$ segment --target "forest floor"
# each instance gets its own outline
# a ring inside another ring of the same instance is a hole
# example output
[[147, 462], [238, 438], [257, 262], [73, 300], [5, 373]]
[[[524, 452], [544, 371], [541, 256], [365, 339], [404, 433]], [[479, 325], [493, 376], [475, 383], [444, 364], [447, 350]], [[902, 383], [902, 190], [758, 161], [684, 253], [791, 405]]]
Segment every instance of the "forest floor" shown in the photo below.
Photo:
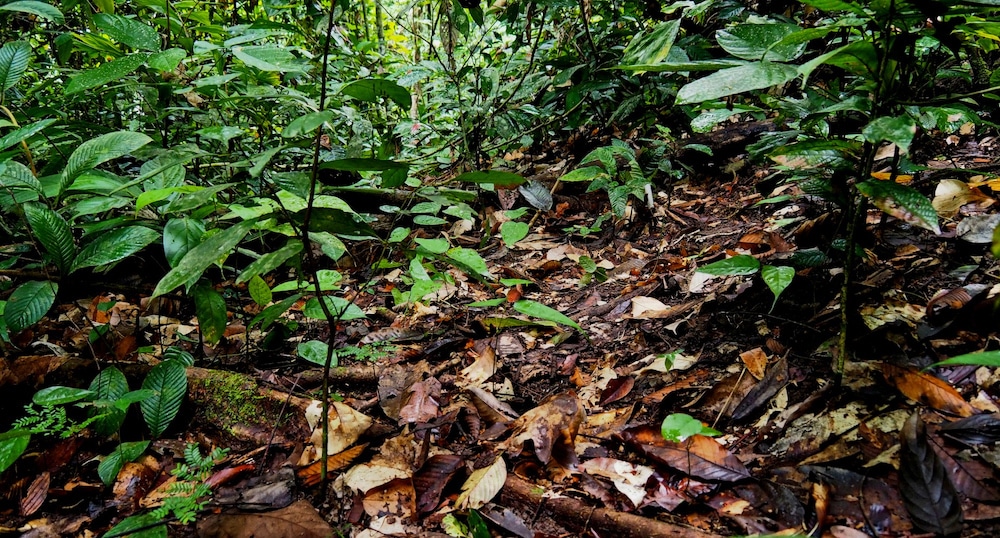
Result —
[[[955, 511], [961, 506], [965, 536], [996, 536], [1000, 516], [999, 371], [981, 367], [921, 368], [954, 355], [997, 347], [997, 263], [969, 226], [997, 211], [989, 176], [952, 172], [950, 168], [987, 169], [998, 164], [995, 139], [968, 135], [929, 145], [913, 185], [931, 197], [952, 188], [934, 202], [945, 215], [940, 237], [872, 210], [858, 239], [863, 250], [851, 292], [849, 345], [853, 354], [841, 380], [832, 375], [841, 323], [842, 254], [833, 247], [845, 221], [834, 205], [802, 196], [781, 204], [757, 204], [780, 194], [801, 195], [793, 184], [762, 186], [771, 171], [761, 162], [654, 187], [653, 209], [634, 199], [632, 215], [586, 230], [609, 207], [605, 191], [585, 193], [574, 184], [556, 192], [554, 209], [537, 213], [527, 237], [508, 249], [495, 231], [501, 200], [483, 197], [478, 208], [487, 226], [451, 232], [452, 244], [480, 250], [496, 280], [483, 281], [446, 267], [452, 281], [428, 301], [397, 308], [392, 291], [402, 285], [401, 271], [341, 268], [343, 293], [368, 315], [330, 328], [302, 317], [302, 300], [282, 319], [287, 331], [269, 339], [248, 321], [261, 311], [242, 290], [227, 296], [234, 316], [220, 345], [201, 346], [191, 308], [176, 298], [149, 304], [147, 289], [160, 275], [140, 274], [131, 290], [91, 283], [62, 287], [59, 306], [0, 361], [6, 416], [17, 417], [37, 389], [52, 385], [86, 386], [101, 366], [122, 368], [134, 387], [167, 345], [181, 346], [197, 356], [181, 418], [107, 488], [97, 477], [98, 460], [119, 442], [84, 432], [67, 440], [39, 439], [3, 477], [2, 532], [27, 536], [98, 536], [124, 518], [159, 505], [187, 443], [230, 449], [209, 480], [215, 495], [193, 524], [170, 523], [170, 536], [480, 536], [698, 537], [780, 533], [819, 536], [910, 536], [954, 528]], [[330, 373], [331, 404], [329, 486], [323, 490], [317, 458], [321, 442], [306, 420], [323, 379], [322, 369], [297, 357], [296, 345], [315, 338], [349, 350]], [[710, 277], [696, 268], [741, 252], [775, 266], [805, 251], [820, 261], [798, 272], [777, 300], [759, 275]], [[721, 433], [664, 439], [660, 423], [682, 412]], [[567, 164], [557, 153], [511, 157], [511, 168], [539, 170]], [[354, 267], [368, 267], [382, 254], [380, 245], [352, 244]], [[915, 489], [914, 474], [944, 475], [955, 488]], [[541, 310], [513, 307], [521, 299], [549, 306], [575, 321], [580, 331]], [[105, 337], [90, 343], [88, 336], [93, 325], [111, 325]], [[496, 298], [500, 305], [469, 307]]]

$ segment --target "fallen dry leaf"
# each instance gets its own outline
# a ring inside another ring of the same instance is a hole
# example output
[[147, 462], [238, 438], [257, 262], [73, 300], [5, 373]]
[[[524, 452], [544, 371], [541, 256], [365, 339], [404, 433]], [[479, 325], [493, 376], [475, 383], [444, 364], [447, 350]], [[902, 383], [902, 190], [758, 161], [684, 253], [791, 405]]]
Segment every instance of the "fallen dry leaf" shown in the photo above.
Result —
[[910, 399], [920, 402], [933, 408], [963, 417], [968, 417], [976, 414], [976, 410], [948, 383], [932, 375], [907, 367], [897, 366], [890, 363], [883, 363], [882, 370], [885, 380]]
[[535, 454], [543, 464], [554, 460], [566, 467], [575, 462], [575, 453], [573, 449], [573, 442], [580, 425], [585, 417], [585, 413], [582, 403], [574, 391], [567, 390], [547, 398], [537, 407], [527, 412], [515, 421], [512, 426], [514, 433], [503, 446], [503, 450], [521, 450], [526, 441], [532, 441]]

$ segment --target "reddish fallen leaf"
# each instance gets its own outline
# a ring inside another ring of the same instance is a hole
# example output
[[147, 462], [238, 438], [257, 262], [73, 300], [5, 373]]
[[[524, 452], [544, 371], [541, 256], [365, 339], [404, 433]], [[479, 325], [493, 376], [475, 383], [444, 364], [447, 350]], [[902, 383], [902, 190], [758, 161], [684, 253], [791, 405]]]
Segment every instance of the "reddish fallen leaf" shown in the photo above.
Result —
[[535, 454], [543, 464], [554, 460], [566, 467], [575, 462], [574, 439], [585, 415], [582, 403], [574, 391], [568, 390], [547, 398], [537, 407], [525, 413], [512, 424], [514, 432], [505, 445], [506, 449], [521, 450], [525, 442], [529, 440], [533, 442]]
[[213, 489], [228, 482], [245, 473], [253, 471], [255, 467], [254, 465], [244, 464], [245, 465], [229, 466], [215, 473], [204, 482], [209, 487]]
[[40, 509], [47, 497], [51, 476], [49, 472], [42, 472], [30, 485], [24, 497], [21, 499], [19, 509], [21, 516], [30, 516]]
[[250, 538], [268, 536], [294, 536], [298, 538], [326, 538], [337, 534], [307, 501], [300, 500], [284, 508], [269, 512], [234, 512], [211, 515], [199, 519], [196, 530], [199, 537], [203, 538], [224, 536], [228, 538]]
[[[327, 469], [328, 473], [336, 471], [345, 468], [353, 462], [364, 450], [369, 445], [364, 444], [355, 446], [327, 458]], [[298, 477], [306, 487], [312, 486], [321, 482], [321, 461], [317, 461], [299, 468], [296, 472]]]
[[712, 438], [700, 435], [694, 435], [680, 443], [669, 441], [663, 438], [658, 429], [648, 426], [638, 426], [624, 431], [621, 436], [631, 446], [653, 460], [693, 477], [715, 481], [736, 481], [751, 477], [750, 473], [736, 456], [732, 454]]
[[883, 363], [882, 372], [887, 382], [895, 387], [907, 397], [936, 409], [964, 417], [972, 416], [977, 412], [953, 387], [943, 380], [912, 368], [899, 366], [889, 363]]
[[905, 507], [916, 527], [940, 536], [956, 536], [961, 533], [963, 525], [961, 501], [948, 475], [947, 471], [927, 441], [925, 428], [918, 413], [914, 413], [905, 423], [900, 432], [900, 453], [899, 486]]
[[444, 489], [464, 463], [464, 459], [457, 455], [439, 454], [429, 458], [419, 470], [414, 474], [413, 483], [417, 498], [417, 508], [420, 513], [427, 513], [432, 511], [437, 507]]
[[598, 405], [605, 406], [616, 401], [620, 400], [629, 394], [634, 386], [635, 382], [635, 378], [631, 376], [626, 376], [613, 379], [608, 382], [607, 387], [603, 390]]
[[394, 516], [406, 519], [413, 518], [416, 514], [416, 495], [411, 478], [397, 478], [367, 491], [362, 502], [365, 512], [372, 517]]
[[441, 397], [441, 383], [434, 377], [416, 382], [409, 386], [404, 394], [403, 403], [399, 411], [399, 424], [412, 423], [422, 424], [429, 422], [438, 416]]
[[1000, 494], [984, 480], [992, 480], [994, 474], [992, 468], [975, 459], [956, 459], [941, 445], [931, 439], [930, 444], [948, 473], [957, 491], [971, 499], [988, 502], [995, 502], [1000, 501]]

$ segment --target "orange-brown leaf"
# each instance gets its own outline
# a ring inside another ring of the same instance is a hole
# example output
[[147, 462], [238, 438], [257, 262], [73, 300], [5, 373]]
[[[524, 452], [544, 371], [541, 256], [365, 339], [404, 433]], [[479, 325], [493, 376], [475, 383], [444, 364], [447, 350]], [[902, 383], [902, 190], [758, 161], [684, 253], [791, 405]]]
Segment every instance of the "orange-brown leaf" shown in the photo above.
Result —
[[[361, 445], [355, 446], [327, 458], [327, 472], [333, 472], [345, 468], [353, 462], [363, 451], [367, 447], [367, 443]], [[304, 486], [311, 486], [319, 483], [321, 479], [321, 461], [317, 461], [299, 468], [296, 473], [300, 480], [302, 480]]]
[[884, 363], [882, 368], [883, 374], [887, 382], [895, 387], [907, 397], [936, 409], [964, 417], [972, 416], [976, 411], [953, 387], [946, 382], [938, 378], [911, 368], [898, 366], [888, 363]]

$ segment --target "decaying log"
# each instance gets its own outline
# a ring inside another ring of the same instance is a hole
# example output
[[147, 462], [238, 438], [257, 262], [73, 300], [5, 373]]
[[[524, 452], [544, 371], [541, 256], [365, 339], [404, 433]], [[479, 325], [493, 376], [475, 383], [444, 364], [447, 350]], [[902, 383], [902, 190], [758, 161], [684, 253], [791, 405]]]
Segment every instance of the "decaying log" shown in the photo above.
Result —
[[567, 497], [554, 497], [546, 498], [536, 492], [536, 486], [523, 479], [511, 474], [507, 477], [499, 502], [507, 507], [514, 508], [531, 513], [539, 509], [560, 525], [572, 532], [588, 535], [587, 530], [592, 529], [598, 532], [600, 536], [612, 536], [616, 538], [718, 538], [720, 536], [680, 525], [604, 508], [590, 506], [578, 499]]

